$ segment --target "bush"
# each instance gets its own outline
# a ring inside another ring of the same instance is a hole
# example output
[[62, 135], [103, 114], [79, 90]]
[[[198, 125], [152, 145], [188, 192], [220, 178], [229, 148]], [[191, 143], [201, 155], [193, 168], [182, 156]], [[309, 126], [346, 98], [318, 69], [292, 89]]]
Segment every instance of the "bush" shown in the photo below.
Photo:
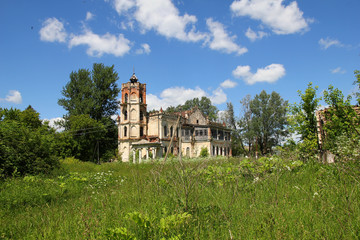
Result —
[[203, 147], [202, 149], [201, 147], [200, 156], [201, 157], [205, 158], [209, 156], [209, 153], [207, 148], [205, 147]]
[[39, 115], [30, 107], [24, 111], [9, 109], [11, 110], [0, 110], [0, 177], [6, 177], [16, 175], [34, 174], [43, 173], [49, 173], [55, 168], [59, 166], [59, 161], [55, 154], [55, 140], [54, 142], [55, 131], [47, 125], [43, 125], [39, 119]]

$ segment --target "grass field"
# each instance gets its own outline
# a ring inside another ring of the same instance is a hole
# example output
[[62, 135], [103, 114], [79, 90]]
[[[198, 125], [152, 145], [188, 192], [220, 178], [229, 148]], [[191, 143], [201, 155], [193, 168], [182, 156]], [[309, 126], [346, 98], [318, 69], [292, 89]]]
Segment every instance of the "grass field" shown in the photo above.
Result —
[[0, 239], [360, 239], [360, 165], [352, 163], [340, 163], [329, 165], [311, 162], [305, 164], [273, 157], [256, 160], [216, 158], [205, 160], [185, 160], [183, 165], [174, 160], [166, 163], [152, 162], [142, 164], [108, 163], [100, 165], [80, 162], [74, 159], [67, 159], [62, 162], [62, 169], [56, 171], [50, 176], [36, 176], [16, 177], [0, 182]]

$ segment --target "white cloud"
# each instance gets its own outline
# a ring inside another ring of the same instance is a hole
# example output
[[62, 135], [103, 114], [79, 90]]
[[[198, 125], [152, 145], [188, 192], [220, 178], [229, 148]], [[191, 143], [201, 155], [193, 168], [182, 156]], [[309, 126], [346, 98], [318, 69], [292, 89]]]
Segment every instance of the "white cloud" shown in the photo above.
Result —
[[120, 34], [117, 36], [107, 33], [101, 36], [93, 33], [91, 30], [85, 30], [85, 33], [81, 35], [75, 35], [71, 36], [69, 43], [70, 48], [74, 46], [84, 45], [88, 45], [87, 55], [100, 57], [104, 54], [111, 54], [118, 57], [124, 55], [130, 51], [131, 47], [131, 42], [122, 35], [124, 34]]
[[58, 118], [44, 119], [43, 122], [45, 122], [45, 121], [49, 123], [49, 126], [53, 128], [57, 131], [60, 132], [65, 130], [65, 128], [60, 126], [56, 124], [57, 122], [64, 121], [64, 118], [60, 117], [56, 117]]
[[172, 87], [164, 90], [160, 93], [160, 97], [152, 94], [147, 94], [147, 99], [148, 109], [151, 110], [153, 109], [158, 110], [161, 108], [165, 109], [170, 106], [176, 106], [180, 104], [184, 104], [188, 100], [195, 98], [200, 98], [204, 96], [209, 97], [213, 104], [221, 104], [226, 102], [227, 97], [221, 88], [218, 88], [211, 93], [213, 94], [209, 94], [202, 89], [198, 87], [194, 89], [182, 87]]
[[332, 46], [344, 47], [343, 46], [343, 44], [339, 41], [335, 39], [332, 39], [328, 37], [325, 39], [321, 38], [319, 41], [319, 43], [322, 49], [326, 49], [325, 50]]
[[128, 14], [128, 17], [133, 18], [139, 23], [143, 31], [155, 30], [159, 34], [168, 38], [174, 38], [182, 41], [191, 42], [196, 42], [206, 38], [206, 34], [196, 31], [194, 24], [197, 22], [197, 18], [193, 15], [185, 14], [181, 17], [178, 10], [170, 0], [151, 0], [153, 1], [145, 0], [114, 0], [114, 6], [119, 15], [126, 13], [128, 11], [133, 10], [132, 14]]
[[8, 94], [5, 98], [0, 98], [0, 101], [4, 101], [17, 104], [21, 104], [22, 102], [22, 97], [20, 92], [16, 90], [10, 90]]
[[227, 95], [223, 92], [223, 88], [222, 90], [220, 87], [218, 88], [213, 91], [211, 96], [209, 96], [210, 100], [211, 100], [212, 104], [216, 104], [216, 105], [220, 104], [225, 103], [227, 99]]
[[43, 27], [42, 27], [39, 32], [41, 41], [56, 42], [65, 42], [66, 40], [67, 34], [64, 27], [64, 24], [57, 19], [55, 18], [49, 18], [43, 22]]
[[263, 23], [271, 28], [274, 33], [279, 34], [291, 34], [304, 31], [308, 29], [308, 24], [309, 20], [304, 19], [303, 12], [299, 9], [296, 1], [292, 2], [286, 6], [282, 4], [284, 0], [236, 0], [231, 4], [230, 8], [233, 13], [237, 16], [248, 16], [253, 19], [259, 20]]
[[249, 27], [246, 32], [245, 34], [247, 38], [248, 37], [251, 41], [259, 40], [257, 39], [262, 39], [264, 37], [270, 35], [267, 33], [262, 31], [258, 31], [257, 33], [254, 31]]
[[86, 21], [88, 21], [92, 19], [93, 19], [94, 16], [95, 15], [90, 12], [87, 12], [86, 17]]
[[116, 0], [113, 2], [114, 6], [114, 7], [118, 13], [119, 14], [121, 14], [127, 11], [135, 6], [136, 2], [133, 0]]
[[224, 27], [220, 22], [215, 21], [214, 22], [212, 18], [208, 18], [206, 21], [208, 27], [211, 33], [212, 38], [209, 44], [209, 47], [214, 50], [217, 50], [222, 51], [226, 53], [235, 53], [239, 55], [241, 55], [247, 52], [248, 51], [247, 49], [236, 44], [234, 41], [236, 38], [236, 36], [229, 36]]
[[149, 54], [151, 51], [150, 46], [146, 43], [142, 44], [141, 43], [141, 48], [140, 48], [136, 50], [136, 54]]
[[237, 84], [237, 83], [233, 81], [232, 81], [229, 79], [226, 80], [220, 84], [221, 87], [226, 88], [233, 88], [238, 85]]
[[275, 82], [279, 79], [284, 76], [286, 71], [285, 70], [284, 66], [281, 64], [272, 64], [270, 65], [269, 65], [264, 68], [259, 68], [256, 73], [251, 73], [250, 68], [250, 66], [238, 66], [232, 73], [234, 77], [238, 78], [242, 78], [246, 83], [251, 85], [257, 82], [266, 82], [271, 83]]
[[340, 67], [338, 67], [336, 68], [331, 70], [331, 73], [336, 74], [343, 74], [347, 72]]

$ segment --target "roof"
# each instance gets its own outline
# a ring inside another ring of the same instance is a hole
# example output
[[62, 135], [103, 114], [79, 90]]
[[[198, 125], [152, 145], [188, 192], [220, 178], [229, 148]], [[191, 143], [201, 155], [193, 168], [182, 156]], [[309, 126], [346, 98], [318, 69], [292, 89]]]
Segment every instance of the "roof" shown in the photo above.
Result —
[[138, 81], [138, 79], [135, 74], [134, 72], [130, 79], [131, 82], [133, 83]]

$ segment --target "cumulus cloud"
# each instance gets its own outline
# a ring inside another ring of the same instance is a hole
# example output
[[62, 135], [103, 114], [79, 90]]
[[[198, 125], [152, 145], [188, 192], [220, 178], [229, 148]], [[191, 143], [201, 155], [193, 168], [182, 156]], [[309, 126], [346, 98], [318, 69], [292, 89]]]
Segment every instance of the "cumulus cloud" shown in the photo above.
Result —
[[89, 20], [93, 19], [94, 15], [90, 12], [87, 12], [86, 17], [86, 21], [91, 21]]
[[251, 41], [259, 40], [257, 39], [262, 39], [264, 37], [268, 36], [268, 33], [261, 31], [256, 32], [254, 31], [249, 27], [246, 32], [245, 34], [247, 38], [248, 37]]
[[55, 18], [48, 18], [48, 19], [44, 21], [42, 25], [43, 25], [39, 32], [40, 36], [41, 41], [54, 42], [65, 42], [66, 40], [67, 34], [64, 27], [64, 24], [57, 19]]
[[226, 80], [219, 85], [223, 88], [233, 88], [238, 85], [237, 84], [237, 83], [233, 81], [232, 81], [229, 79]]
[[319, 41], [319, 44], [321, 48], [325, 50], [332, 46], [343, 47], [343, 44], [338, 40], [329, 38], [328, 36], [326, 39], [321, 38]]
[[338, 67], [336, 68], [331, 70], [331, 73], [336, 74], [343, 74], [347, 72], [340, 67]]
[[122, 56], [129, 52], [131, 48], [131, 42], [125, 38], [123, 34], [119, 34], [118, 36], [107, 33], [101, 36], [93, 33], [91, 30], [85, 30], [85, 33], [81, 35], [72, 35], [69, 44], [70, 48], [74, 46], [84, 45], [88, 45], [87, 54], [93, 56], [100, 57], [104, 54], [111, 54], [118, 57]]
[[303, 12], [299, 8], [295, 0], [286, 6], [282, 4], [284, 0], [236, 0], [231, 4], [230, 8], [235, 16], [247, 16], [253, 19], [261, 21], [264, 24], [270, 27], [274, 33], [279, 34], [291, 34], [304, 31], [308, 29], [308, 24], [309, 20], [306, 20], [303, 16]]
[[211, 18], [210, 18], [206, 20], [207, 25], [211, 33], [211, 39], [209, 45], [210, 49], [222, 51], [226, 53], [236, 53], [237, 55], [241, 55], [247, 52], [247, 48], [237, 45], [234, 41], [236, 38], [236, 36], [229, 36], [224, 27], [220, 22], [215, 21]]
[[113, 2], [114, 6], [114, 7], [118, 13], [118, 14], [122, 14], [135, 6], [136, 2], [133, 0], [116, 0]]
[[258, 82], [266, 82], [271, 83], [275, 82], [279, 79], [284, 76], [286, 71], [285, 70], [284, 66], [281, 64], [272, 64], [265, 67], [266, 68], [261, 68], [257, 69], [256, 73], [252, 73], [250, 70], [250, 66], [238, 66], [232, 73], [234, 77], [238, 78], [242, 78], [246, 83], [250, 85], [254, 84]]
[[165, 89], [161, 92], [159, 97], [153, 94], [147, 94], [147, 99], [148, 109], [151, 110], [153, 109], [158, 110], [161, 108], [165, 109], [170, 106], [176, 106], [180, 104], [184, 104], [188, 100], [195, 98], [200, 98], [204, 96], [208, 97], [212, 102], [214, 104], [220, 104], [225, 103], [227, 99], [226, 95], [220, 87], [216, 89], [210, 94], [198, 87], [194, 88], [194, 89], [182, 87], [173, 87]]
[[120, 15], [133, 10], [132, 14], [128, 14], [129, 18], [134, 18], [139, 24], [143, 31], [155, 30], [159, 34], [168, 38], [174, 38], [182, 41], [191, 42], [196, 42], [206, 38], [206, 34], [196, 31], [195, 24], [197, 20], [196, 16], [187, 14], [181, 16], [178, 10], [174, 5], [171, 0], [154, 0], [150, 1], [146, 0], [114, 0], [114, 8]]
[[57, 123], [60, 122], [64, 121], [64, 118], [60, 117], [56, 117], [58, 118], [44, 119], [43, 122], [48, 122], [50, 127], [51, 127], [57, 131], [60, 132], [65, 130], [65, 128], [58, 125]]
[[226, 102], [227, 98], [227, 96], [223, 91], [223, 89], [219, 87], [220, 88], [218, 88], [213, 91], [211, 96], [209, 96], [210, 100], [211, 100], [212, 104], [214, 104], [218, 105]]
[[21, 104], [22, 102], [22, 97], [20, 92], [16, 90], [10, 90], [8, 94], [5, 98], [0, 98], [0, 101], [5, 101], [10, 103]]
[[141, 48], [140, 48], [136, 50], [136, 54], [149, 54], [151, 51], [150, 46], [146, 43], [142, 44], [141, 43]]

